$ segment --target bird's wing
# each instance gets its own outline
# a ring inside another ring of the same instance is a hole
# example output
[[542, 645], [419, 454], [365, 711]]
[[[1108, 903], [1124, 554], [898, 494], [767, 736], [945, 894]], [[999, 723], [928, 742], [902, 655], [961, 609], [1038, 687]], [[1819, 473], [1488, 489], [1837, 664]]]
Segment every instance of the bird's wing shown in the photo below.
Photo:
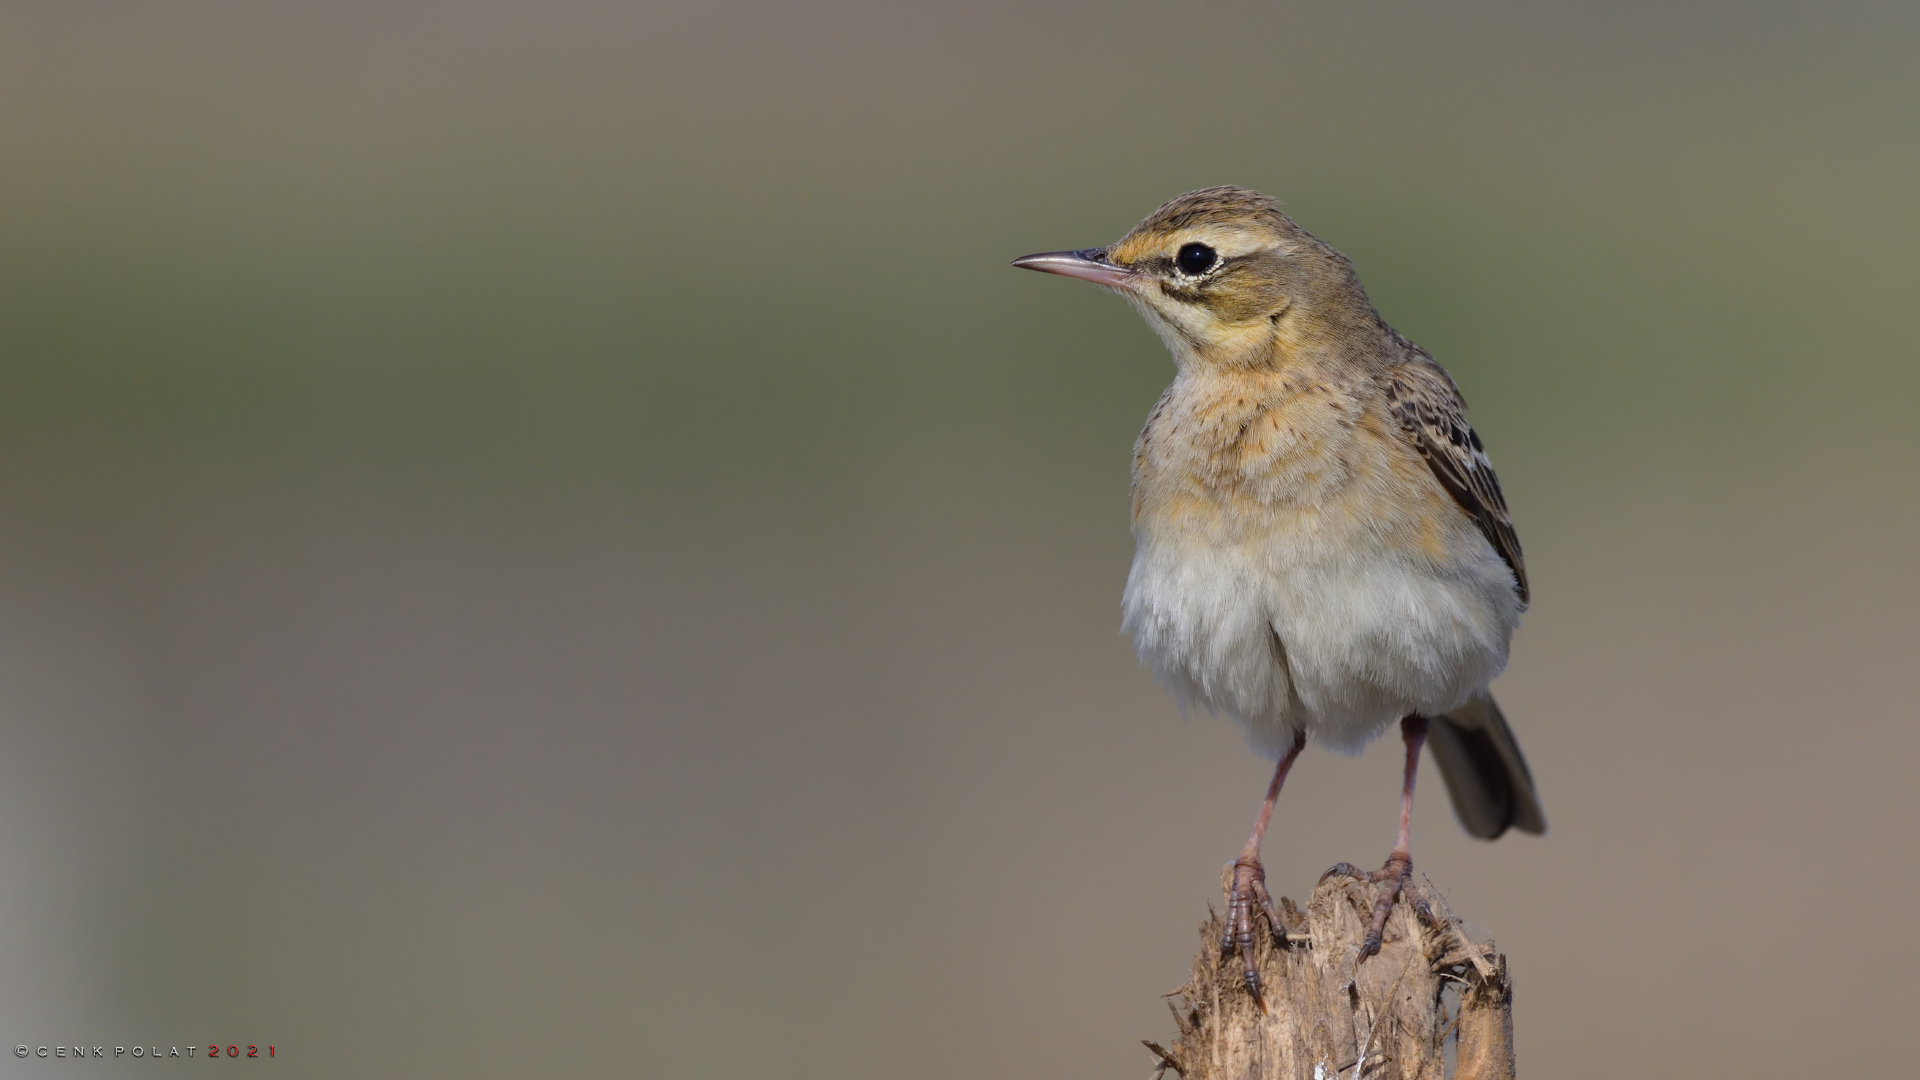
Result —
[[1418, 355], [1388, 370], [1380, 377], [1390, 409], [1439, 481], [1470, 516], [1512, 570], [1522, 606], [1530, 599], [1521, 548], [1494, 469], [1479, 439], [1465, 419], [1465, 403], [1451, 379], [1439, 365], [1423, 355]]

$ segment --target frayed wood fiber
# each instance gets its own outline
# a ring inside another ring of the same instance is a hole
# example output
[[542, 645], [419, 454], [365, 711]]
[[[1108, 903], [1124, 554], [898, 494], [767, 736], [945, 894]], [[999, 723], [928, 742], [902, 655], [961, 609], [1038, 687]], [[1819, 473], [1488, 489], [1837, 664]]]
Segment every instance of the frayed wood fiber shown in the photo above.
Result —
[[1380, 953], [1355, 967], [1377, 887], [1338, 874], [1320, 883], [1304, 913], [1283, 897], [1284, 945], [1262, 931], [1255, 954], [1266, 1008], [1248, 992], [1242, 959], [1221, 953], [1222, 916], [1213, 912], [1200, 928], [1202, 946], [1186, 986], [1168, 996], [1179, 1035], [1169, 1048], [1148, 1042], [1157, 1075], [1174, 1070], [1186, 1080], [1484, 1080], [1510, 1080], [1515, 1076], [1512, 1052], [1511, 987], [1506, 961], [1491, 943], [1474, 945], [1434, 890], [1411, 883], [1391, 911]]

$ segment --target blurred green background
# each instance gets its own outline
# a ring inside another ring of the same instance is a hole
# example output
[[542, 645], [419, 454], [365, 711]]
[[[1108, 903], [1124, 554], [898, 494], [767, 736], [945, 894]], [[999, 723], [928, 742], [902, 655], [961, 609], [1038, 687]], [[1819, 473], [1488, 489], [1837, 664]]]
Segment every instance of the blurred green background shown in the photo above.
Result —
[[[1145, 326], [1110, 295], [1006, 267], [1023, 252], [1106, 243], [1176, 192], [1227, 181], [1263, 189], [1355, 261], [1384, 315], [1453, 370], [1501, 472], [1525, 543], [1536, 599], [1499, 692], [1541, 782], [1553, 831], [1484, 845], [1464, 837], [1432, 782], [1415, 816], [1419, 867], [1513, 956], [1519, 1059], [1531, 1076], [1896, 1074], [1909, 1064], [1915, 866], [1920, 448], [1914, 417], [1920, 10], [1909, 4], [1062, 5], [402, 3], [9, 4], [0, 14], [0, 1019], [0, 1043], [275, 1043], [281, 1076], [1142, 1076], [1196, 942], [1192, 932], [1248, 827], [1268, 771], [1224, 721], [1179, 716], [1118, 637], [1130, 441], [1172, 367]], [[1266, 849], [1270, 883], [1299, 898], [1333, 861], [1378, 862], [1396, 828], [1397, 745], [1351, 759], [1311, 750], [1284, 796]], [[121, 1076], [132, 1064], [26, 1061], [8, 1075]]]

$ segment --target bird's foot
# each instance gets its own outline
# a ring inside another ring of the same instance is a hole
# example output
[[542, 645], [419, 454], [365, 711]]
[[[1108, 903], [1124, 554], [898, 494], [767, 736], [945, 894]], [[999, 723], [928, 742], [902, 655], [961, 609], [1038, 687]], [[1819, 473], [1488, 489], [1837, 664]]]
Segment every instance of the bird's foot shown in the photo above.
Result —
[[[1346, 876], [1382, 886], [1377, 894], [1369, 927], [1362, 944], [1356, 964], [1377, 953], [1380, 949], [1385, 925], [1394, 904], [1410, 880], [1412, 867], [1410, 852], [1397, 848], [1391, 853], [1383, 867], [1379, 871], [1367, 872], [1347, 863], [1339, 863], [1322, 874], [1320, 882], [1336, 876]], [[1422, 909], [1419, 913], [1430, 922], [1432, 917], [1416, 893], [1413, 898], [1416, 906]]]
[[1255, 904], [1260, 907], [1275, 945], [1285, 945], [1286, 925], [1279, 914], [1264, 882], [1264, 869], [1256, 852], [1251, 849], [1243, 852], [1233, 865], [1228, 897], [1228, 911], [1220, 947], [1223, 960], [1238, 953], [1244, 963], [1246, 984], [1255, 1001], [1265, 1010], [1255, 953]]

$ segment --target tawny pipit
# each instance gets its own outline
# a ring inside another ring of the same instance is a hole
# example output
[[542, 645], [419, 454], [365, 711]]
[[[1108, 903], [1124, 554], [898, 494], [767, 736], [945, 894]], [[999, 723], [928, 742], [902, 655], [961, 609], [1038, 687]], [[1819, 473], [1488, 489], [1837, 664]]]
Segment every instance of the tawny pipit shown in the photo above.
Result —
[[1506, 664], [1509, 640], [1529, 597], [1521, 550], [1495, 475], [1452, 380], [1428, 354], [1384, 323], [1345, 257], [1295, 224], [1271, 199], [1244, 188], [1220, 187], [1180, 195], [1109, 247], [1030, 255], [1012, 265], [1096, 282], [1124, 295], [1172, 351], [1178, 374], [1153, 408], [1136, 446], [1131, 494], [1136, 553], [1124, 592], [1123, 622], [1145, 664], [1181, 699], [1233, 717], [1278, 763], [1249, 840], [1234, 865], [1225, 953], [1241, 952], [1251, 993], [1261, 992], [1252, 961], [1256, 904], [1276, 936], [1284, 932], [1266, 888], [1259, 852], [1282, 782], [1309, 737], [1353, 752], [1399, 720], [1406, 751], [1398, 841], [1382, 870], [1366, 876], [1382, 884], [1361, 959], [1376, 951], [1391, 906], [1410, 874], [1410, 811], [1421, 747], [1429, 738], [1462, 823], [1475, 837], [1494, 838], [1511, 826], [1538, 833], [1545, 823], [1527, 766], [1487, 686]]

